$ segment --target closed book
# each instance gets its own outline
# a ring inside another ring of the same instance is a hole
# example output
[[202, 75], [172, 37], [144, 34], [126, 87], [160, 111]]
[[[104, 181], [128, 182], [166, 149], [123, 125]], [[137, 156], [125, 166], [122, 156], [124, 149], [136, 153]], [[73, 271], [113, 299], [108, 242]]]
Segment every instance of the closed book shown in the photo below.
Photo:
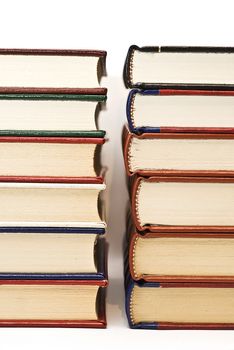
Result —
[[106, 224], [103, 220], [103, 209], [99, 195], [101, 191], [105, 189], [105, 184], [98, 179], [90, 182], [86, 179], [70, 178], [59, 178], [57, 182], [54, 178], [47, 181], [47, 178], [36, 179], [40, 181], [35, 182], [35, 178], [24, 178], [14, 178], [14, 182], [8, 182], [12, 179], [5, 178], [0, 183], [0, 227], [41, 227], [54, 229], [58, 227], [63, 228], [98, 228], [105, 229]]
[[230, 133], [217, 134], [211, 133], [146, 133], [139, 135], [130, 132], [126, 127], [123, 134], [123, 145], [125, 165], [128, 175], [136, 173], [145, 176], [163, 175], [186, 176], [234, 176], [234, 134]]
[[105, 278], [107, 273], [106, 264], [106, 248], [105, 239], [100, 236], [103, 232], [99, 229], [80, 228], [74, 228], [73, 230], [54, 228], [53, 232], [50, 228], [44, 228], [44, 230], [36, 228], [19, 228], [15, 227], [15, 229], [5, 228], [1, 228], [0, 237], [0, 279], [13, 280], [17, 279], [42, 280], [80, 280], [84, 279], [93, 280], [101, 280]]
[[71, 136], [90, 137], [104, 137], [105, 131], [98, 130], [98, 115], [102, 107], [106, 100], [107, 89], [103, 88], [92, 89], [56, 88], [12, 88], [0, 88], [0, 113], [1, 117], [0, 124], [0, 136], [56, 136], [67, 137]]
[[5, 87], [55, 88], [86, 88], [91, 89], [99, 87], [99, 80], [105, 73], [105, 64], [106, 52], [98, 50], [62, 50], [30, 49], [0, 49], [0, 86]]
[[234, 282], [234, 237], [233, 233], [182, 233], [156, 233], [147, 232], [143, 234], [133, 230], [130, 234], [129, 253], [128, 259], [131, 276], [134, 280], [153, 282], [184, 282], [188, 281], [197, 282], [214, 282], [218, 283], [225, 282]]
[[99, 148], [106, 140], [102, 138], [73, 137], [73, 134], [67, 137], [63, 136], [52, 137], [44, 136], [42, 132], [39, 136], [0, 136], [0, 175], [5, 176], [53, 177], [56, 183], [56, 178], [63, 177], [95, 177], [100, 176], [100, 159]]
[[156, 283], [138, 283], [128, 278], [126, 286], [126, 311], [128, 318], [129, 324], [131, 328], [163, 330], [176, 329], [234, 329], [234, 310], [233, 306], [234, 300], [234, 283], [210, 283], [206, 282], [202, 283], [195, 282], [175, 283], [160, 282]]
[[233, 89], [234, 85], [234, 62], [233, 64], [234, 51], [234, 47], [218, 47], [164, 46], [163, 47], [153, 46], [139, 47], [133, 44], [129, 49], [126, 60], [124, 70], [124, 79], [126, 87], [132, 88], [153, 89], [161, 89], [165, 88], [178, 89], [199, 89], [203, 90], [218, 89], [222, 90]]
[[134, 224], [139, 231], [166, 232], [176, 232], [180, 233], [193, 232], [214, 232], [218, 233], [223, 232], [234, 232], [234, 207], [233, 203], [234, 185], [234, 178], [210, 177], [184, 177], [162, 176], [145, 178], [137, 176], [133, 178], [131, 185], [131, 199], [132, 215]]
[[0, 327], [81, 327], [102, 328], [106, 328], [105, 303], [105, 290], [107, 283], [107, 279], [97, 280], [71, 280], [67, 281], [61, 280], [16, 280], [12, 279], [10, 280], [0, 280]]
[[234, 133], [234, 91], [196, 90], [175, 90], [171, 89], [145, 90], [134, 89], [129, 92], [127, 103], [127, 110], [126, 110], [129, 128], [132, 133], [140, 134], [145, 133], [188, 133]]

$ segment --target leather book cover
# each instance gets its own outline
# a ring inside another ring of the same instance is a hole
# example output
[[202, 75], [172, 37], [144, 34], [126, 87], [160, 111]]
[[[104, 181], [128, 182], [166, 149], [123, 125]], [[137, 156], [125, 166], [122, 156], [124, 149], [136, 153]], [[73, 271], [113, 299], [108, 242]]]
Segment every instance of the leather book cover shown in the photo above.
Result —
[[139, 188], [141, 181], [154, 182], [170, 182], [205, 183], [234, 183], [234, 177], [205, 177], [193, 176], [195, 177], [183, 176], [181, 173], [181, 176], [154, 176], [146, 178], [137, 175], [133, 177], [131, 184], [131, 206], [133, 223], [140, 232], [145, 232], [147, 231], [159, 233], [169, 233], [173, 232], [180, 233], [195, 233], [199, 232], [208, 233], [234, 233], [234, 226], [212, 226], [194, 225], [184, 226], [162, 225], [153, 224], [151, 225], [148, 224], [143, 226], [142, 227], [138, 217], [137, 206], [137, 200], [136, 198], [138, 194]]
[[33, 319], [0, 319], [0, 327], [51, 327], [74, 328], [106, 328], [106, 317], [105, 306], [106, 288], [108, 284], [107, 279], [97, 280], [57, 280], [24, 280], [26, 279], [16, 280], [13, 279], [9, 280], [0, 280], [0, 285], [65, 285], [95, 285], [100, 287], [98, 294], [97, 303], [97, 308], [98, 320], [47, 320], [39, 319], [41, 320]]
[[173, 170], [175, 169], [165, 170], [161, 169], [157, 170], [152, 170], [140, 169], [135, 172], [134, 173], [130, 171], [130, 162], [129, 151], [131, 146], [131, 142], [133, 138], [142, 139], [173, 139], [184, 140], [207, 139], [216, 140], [220, 139], [225, 140], [234, 140], [234, 133], [224, 133], [222, 134], [208, 133], [159, 133], [152, 132], [139, 135], [129, 132], [128, 126], [125, 126], [123, 132], [123, 153], [126, 171], [128, 176], [133, 176], [131, 175], [137, 174], [141, 176], [149, 177], [154, 176], [192, 176], [197, 176], [199, 177], [203, 176], [218, 177], [216, 176], [225, 177], [230, 177], [234, 176], [234, 171], [228, 170], [188, 170]]
[[136, 230], [132, 230], [130, 236], [130, 241], [128, 247], [128, 266], [131, 277], [134, 281], [153, 282], [193, 282], [195, 283], [200, 282], [204, 282], [221, 283], [225, 282], [230, 283], [234, 283], [234, 276], [221, 276], [215, 275], [209, 276], [195, 275], [191, 276], [187, 275], [179, 275], [175, 276], [169, 275], [161, 275], [159, 273], [154, 275], [150, 275], [142, 274], [138, 275], [135, 270], [134, 262], [135, 250], [137, 241], [139, 238], [143, 239], [156, 238], [187, 238], [185, 239], [193, 238], [197, 238], [201, 239], [206, 238], [211, 238], [220, 239], [218, 238], [227, 239], [234, 239], [233, 233], [177, 233], [173, 232], [169, 233], [151, 232], [146, 232], [142, 234]]
[[149, 282], [141, 283], [135, 282], [130, 278], [128, 278], [125, 288], [126, 297], [125, 298], [125, 308], [130, 328], [137, 329], [167, 330], [223, 330], [234, 330], [234, 323], [181, 323], [161, 322], [157, 322], [157, 320], [154, 322], [145, 322], [134, 324], [132, 318], [131, 314], [132, 310], [131, 303], [132, 294], [135, 284], [142, 288], [152, 287], [157, 288], [188, 288], [192, 287], [205, 288], [234, 288], [234, 283], [224, 283], [226, 282], [218, 283], [201, 283], [197, 282], [193, 283], [189, 282], [179, 283], [173, 283], [161, 282], [163, 283], [155, 282], [153, 283]]
[[140, 126], [138, 127], [134, 125], [134, 100], [136, 95], [151, 96], [155, 96], [156, 99], [158, 95], [167, 96], [176, 96], [174, 95], [183, 96], [195, 96], [199, 95], [206, 96], [234, 96], [234, 91], [204, 90], [188, 90], [168, 89], [148, 90], [132, 89], [129, 93], [126, 106], [126, 113], [128, 122], [128, 126], [131, 133], [138, 135], [145, 133], [208, 133], [206, 134], [215, 133], [219, 134], [226, 133], [234, 133], [234, 128], [224, 127], [221, 128], [217, 127], [176, 127], [172, 125], [170, 127], [161, 125], [153, 126], [155, 125], [147, 126]]
[[123, 73], [123, 78], [126, 88], [138, 88], [146, 90], [151, 89], [188, 89], [195, 90], [193, 89], [202, 90], [234, 90], [234, 84], [184, 84], [168, 83], [170, 84], [162, 83], [150, 83], [140, 82], [134, 83], [132, 79], [133, 65], [133, 59], [134, 51], [137, 51], [145, 53], [170, 52], [181, 53], [181, 52], [188, 53], [228, 53], [226, 54], [234, 53], [234, 47], [215, 47], [183, 46], [150, 46], [140, 47], [136, 45], [131, 45], [128, 51], [127, 56], [125, 62]]

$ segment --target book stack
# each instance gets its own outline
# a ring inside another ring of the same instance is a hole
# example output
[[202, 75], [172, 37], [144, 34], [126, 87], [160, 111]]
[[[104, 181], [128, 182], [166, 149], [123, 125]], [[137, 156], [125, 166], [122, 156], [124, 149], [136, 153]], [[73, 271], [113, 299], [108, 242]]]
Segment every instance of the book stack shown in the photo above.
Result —
[[127, 56], [124, 73], [125, 85], [132, 89], [129, 94], [127, 105], [128, 126], [124, 131], [124, 155], [126, 168], [129, 178], [131, 209], [129, 222], [126, 267], [126, 310], [130, 326], [134, 328], [167, 329], [234, 329], [234, 48], [201, 47], [143, 47], [131, 46]]
[[106, 226], [101, 215], [102, 207], [98, 194], [106, 188], [102, 178], [99, 156], [100, 147], [104, 142], [105, 131], [98, 130], [96, 125], [97, 113], [106, 98], [107, 89], [99, 87], [99, 80], [105, 72], [105, 62], [106, 52], [90, 50], [8, 50], [0, 49], [0, 253], [0, 326], [102, 327], [106, 327], [105, 312], [105, 288], [107, 284], [105, 252], [105, 241], [102, 237]]

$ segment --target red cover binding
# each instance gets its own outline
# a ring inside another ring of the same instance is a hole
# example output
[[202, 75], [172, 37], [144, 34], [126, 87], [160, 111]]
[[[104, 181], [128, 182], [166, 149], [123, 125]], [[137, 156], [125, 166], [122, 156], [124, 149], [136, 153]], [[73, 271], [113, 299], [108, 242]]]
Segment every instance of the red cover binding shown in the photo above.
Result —
[[107, 51], [99, 50], [92, 50], [86, 49], [82, 50], [64, 49], [28, 49], [10, 48], [6, 49], [1, 47], [0, 51], [0, 55], [35, 55], [56, 56], [60, 56], [58, 55], [65, 56], [94, 56], [101, 57], [105, 58], [107, 53], [105, 52]]
[[0, 142], [15, 142], [36, 143], [59, 143], [88, 144], [104, 144], [106, 139], [102, 138], [98, 138], [72, 137], [35, 137], [25, 136], [27, 137], [21, 136], [1, 136], [0, 138]]
[[[130, 171], [130, 160], [128, 156], [131, 145], [131, 141], [133, 138], [144, 139], [229, 139], [234, 140], [234, 134], [227, 133], [219, 134], [212, 132], [208, 134], [199, 134], [200, 129], [197, 127], [197, 133], [151, 133], [147, 133], [140, 135], [131, 134], [126, 126], [123, 131], [123, 150], [125, 166], [128, 176], [131, 176], [137, 173], [138, 175], [143, 176], [177, 176], [199, 176], [197, 177], [206, 176], [212, 176], [216, 177], [219, 176], [226, 177], [234, 176], [234, 171], [210, 170], [170, 170], [148, 170], [140, 169], [135, 172], [134, 173]], [[176, 128], [172, 128], [176, 132]], [[170, 127], [170, 131], [172, 130]], [[230, 128], [228, 131], [230, 132]]]
[[[85, 328], [106, 328], [105, 304], [104, 300], [103, 303], [101, 302], [99, 314], [97, 320], [35, 320], [27, 320], [29, 319], [21, 320], [7, 319], [1, 320], [0, 318], [0, 327], [53, 327], [70, 328], [74, 327]], [[65, 280], [67, 281], [59, 280], [0, 280], [0, 284], [7, 284], [9, 285], [14, 284], [23, 285], [27, 284], [34, 285], [32, 284], [47, 285], [59, 285], [63, 284], [68, 285], [96, 285], [102, 287], [106, 287], [108, 283], [107, 280]]]
[[8, 182], [37, 183], [59, 183], [90, 184], [103, 184], [104, 182], [103, 178], [101, 177], [57, 177], [43, 176], [45, 177], [37, 176], [0, 176], [0, 183], [3, 182]]
[[149, 225], [141, 226], [141, 225], [137, 217], [136, 208], [136, 196], [138, 191], [139, 185], [141, 181], [146, 180], [149, 182], [195, 182], [211, 183], [209, 182], [218, 183], [234, 183], [234, 177], [203, 177], [199, 176], [195, 177], [184, 176], [183, 172], [181, 172], [181, 176], [174, 177], [164, 176], [153, 176], [146, 179], [146, 178], [137, 175], [133, 177], [131, 185], [131, 201], [132, 215], [133, 221], [136, 227], [140, 231], [163, 232], [168, 233], [169, 232], [183, 233], [187, 232], [188, 233], [204, 232], [205, 233], [222, 233], [220, 232], [229, 233], [234, 233], [234, 226], [186, 226], [160, 225]]
[[211, 238], [225, 238], [234, 239], [233, 233], [183, 233], [185, 232], [177, 233], [166, 233], [168, 234], [157, 232], [147, 232], [146, 234], [142, 235], [136, 232], [132, 232], [129, 247], [129, 259], [128, 257], [129, 264], [129, 268], [132, 279], [136, 281], [143, 280], [146, 282], [160, 282], [160, 285], [167, 282], [179, 283], [180, 282], [190, 282], [197, 283], [201, 282], [223, 283], [234, 283], [234, 276], [191, 276], [179, 275], [175, 276], [165, 275], [143, 275], [145, 274], [137, 275], [134, 271], [134, 256], [135, 254], [134, 249], [136, 241], [139, 237], [146, 239], [149, 238]]

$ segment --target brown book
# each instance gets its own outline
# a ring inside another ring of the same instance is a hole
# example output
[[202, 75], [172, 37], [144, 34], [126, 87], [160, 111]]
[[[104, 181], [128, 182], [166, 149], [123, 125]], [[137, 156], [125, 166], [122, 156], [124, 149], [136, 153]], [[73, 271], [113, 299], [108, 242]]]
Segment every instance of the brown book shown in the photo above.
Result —
[[217, 178], [211, 177], [168, 177], [162, 176], [146, 178], [135, 176], [132, 181], [130, 190], [133, 219], [135, 225], [139, 231], [149, 230], [153, 232], [176, 232], [180, 233], [189, 232], [234, 232], [234, 203], [233, 199], [234, 191], [234, 178], [222, 177]]
[[128, 259], [131, 276], [134, 280], [142, 280], [146, 282], [234, 282], [234, 235], [231, 233], [167, 233], [153, 233], [149, 232], [143, 235], [134, 230], [131, 234], [129, 249], [129, 255]]
[[5, 87], [49, 88], [84, 88], [89, 89], [98, 88], [100, 79], [105, 73], [105, 64], [106, 52], [98, 50], [57, 50], [35, 49], [0, 49], [0, 86]]
[[145, 133], [140, 135], [131, 134], [126, 126], [123, 133], [123, 148], [125, 165], [128, 175], [132, 175], [136, 173], [143, 176], [155, 176], [159, 175], [174, 176], [234, 176], [234, 134], [226, 134], [172, 133]]

